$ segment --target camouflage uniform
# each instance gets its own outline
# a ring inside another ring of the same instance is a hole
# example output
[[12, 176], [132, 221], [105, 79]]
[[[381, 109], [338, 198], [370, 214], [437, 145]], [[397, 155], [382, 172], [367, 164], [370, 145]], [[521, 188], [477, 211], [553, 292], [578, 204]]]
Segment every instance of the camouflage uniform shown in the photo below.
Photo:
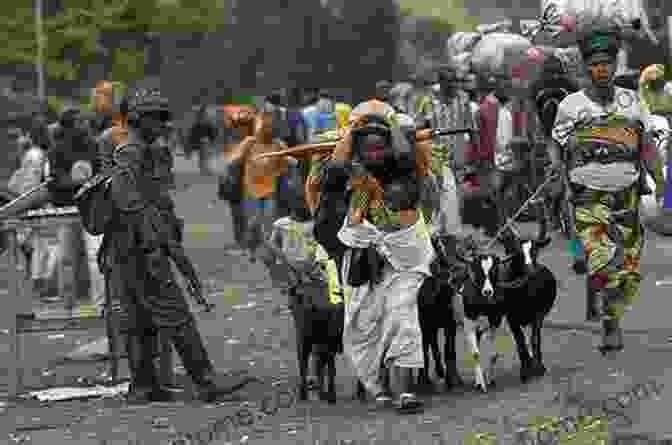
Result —
[[[108, 278], [108, 286], [113, 298], [118, 298], [128, 320], [127, 346], [132, 383], [129, 398], [135, 401], [164, 400], [170, 396], [160, 389], [153, 363], [153, 352], [159, 329], [170, 337], [188, 373], [198, 388], [199, 398], [211, 401], [220, 390], [213, 382], [214, 370], [197, 329], [193, 315], [172, 271], [169, 254], [171, 243], [179, 242], [181, 227], [175, 214], [172, 200], [167, 190], [171, 175], [163, 144], [152, 144], [130, 123], [128, 142], [109, 151], [109, 146], [101, 147], [102, 164], [111, 169], [110, 194], [117, 212], [105, 233], [100, 258], [102, 267]], [[159, 94], [142, 92], [135, 97], [137, 113], [168, 110]], [[112, 142], [106, 134], [105, 143]]]

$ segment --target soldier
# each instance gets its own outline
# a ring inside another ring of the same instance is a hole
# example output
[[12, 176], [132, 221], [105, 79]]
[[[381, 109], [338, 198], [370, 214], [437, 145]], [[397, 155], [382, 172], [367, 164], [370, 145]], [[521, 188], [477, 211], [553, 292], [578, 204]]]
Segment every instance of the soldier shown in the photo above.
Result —
[[111, 176], [110, 190], [115, 212], [105, 231], [101, 255], [101, 265], [108, 275], [110, 291], [119, 299], [128, 317], [129, 329], [127, 340], [131, 385], [127, 398], [130, 403], [166, 400], [170, 399], [170, 393], [160, 388], [152, 358], [159, 329], [170, 338], [197, 390], [197, 397], [203, 401], [213, 401], [220, 393], [231, 392], [232, 388], [221, 388], [215, 382], [215, 372], [197, 328], [195, 320], [180, 288], [177, 284], [169, 263], [170, 247], [175, 241], [175, 233], [179, 233], [178, 222], [174, 215], [172, 199], [165, 191], [162, 181], [161, 163], [151, 146], [164, 131], [170, 116], [167, 102], [158, 91], [139, 90], [128, 102], [128, 131], [118, 130], [113, 133], [114, 150], [104, 164], [110, 167], [105, 173]]

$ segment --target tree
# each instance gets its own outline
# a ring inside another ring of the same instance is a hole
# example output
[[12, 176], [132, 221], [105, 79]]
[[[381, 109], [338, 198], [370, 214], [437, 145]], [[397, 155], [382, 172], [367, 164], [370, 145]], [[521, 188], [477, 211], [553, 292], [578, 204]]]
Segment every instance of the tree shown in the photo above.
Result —
[[467, 32], [474, 31], [479, 24], [479, 18], [474, 16], [469, 15], [467, 10], [464, 6], [462, 0], [399, 0], [399, 4], [402, 10], [404, 15], [409, 15], [417, 17], [428, 17], [433, 19], [437, 31], [442, 32]]
[[[143, 76], [145, 47], [148, 42], [146, 37], [149, 32], [196, 30], [204, 32], [217, 30], [222, 22], [224, 0], [141, 0], [62, 0], [60, 11], [44, 20], [46, 70], [49, 78], [56, 79], [77, 80], [84, 67], [105, 57], [111, 57], [112, 72], [119, 80], [128, 81]], [[33, 10], [18, 0], [5, 0], [0, 18], [0, 37], [4, 37], [5, 44], [0, 50], [0, 64], [34, 64], [37, 54]], [[5, 8], [7, 1], [18, 3], [15, 8]]]

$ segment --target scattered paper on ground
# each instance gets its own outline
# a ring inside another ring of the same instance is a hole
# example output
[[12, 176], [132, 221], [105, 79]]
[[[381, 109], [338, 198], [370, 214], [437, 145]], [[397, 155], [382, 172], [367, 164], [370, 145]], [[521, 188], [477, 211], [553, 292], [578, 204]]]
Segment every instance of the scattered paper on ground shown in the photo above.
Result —
[[80, 360], [97, 360], [108, 355], [109, 349], [109, 342], [107, 337], [103, 336], [87, 344], [83, 345], [72, 351], [65, 356], [66, 359], [79, 361]]
[[98, 385], [94, 387], [68, 387], [52, 388], [28, 393], [28, 397], [36, 399], [40, 401], [63, 401], [83, 398], [98, 397], [114, 397], [128, 392], [129, 387], [129, 383], [127, 382], [114, 386], [107, 387]]

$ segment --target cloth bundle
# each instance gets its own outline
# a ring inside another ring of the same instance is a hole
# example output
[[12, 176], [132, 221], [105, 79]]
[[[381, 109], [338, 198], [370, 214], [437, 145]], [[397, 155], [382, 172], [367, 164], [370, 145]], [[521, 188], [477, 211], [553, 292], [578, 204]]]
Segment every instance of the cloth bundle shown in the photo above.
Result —
[[650, 39], [657, 45], [658, 41], [653, 32], [649, 23], [648, 17], [643, 0], [542, 0], [542, 8], [545, 8], [552, 4], [556, 6], [559, 13], [565, 16], [573, 16], [577, 18], [577, 32], [582, 33], [590, 30], [600, 23], [611, 23], [617, 26], [632, 30], [631, 25], [634, 21], [640, 20], [641, 24], [641, 29], [646, 35]]
[[498, 33], [486, 34], [478, 43], [474, 48], [471, 62], [474, 70], [483, 74], [494, 75], [501, 75], [508, 77], [515, 73], [510, 73], [515, 67], [527, 62], [527, 51], [532, 48], [531, 42], [527, 39], [517, 34], [496, 32]]

